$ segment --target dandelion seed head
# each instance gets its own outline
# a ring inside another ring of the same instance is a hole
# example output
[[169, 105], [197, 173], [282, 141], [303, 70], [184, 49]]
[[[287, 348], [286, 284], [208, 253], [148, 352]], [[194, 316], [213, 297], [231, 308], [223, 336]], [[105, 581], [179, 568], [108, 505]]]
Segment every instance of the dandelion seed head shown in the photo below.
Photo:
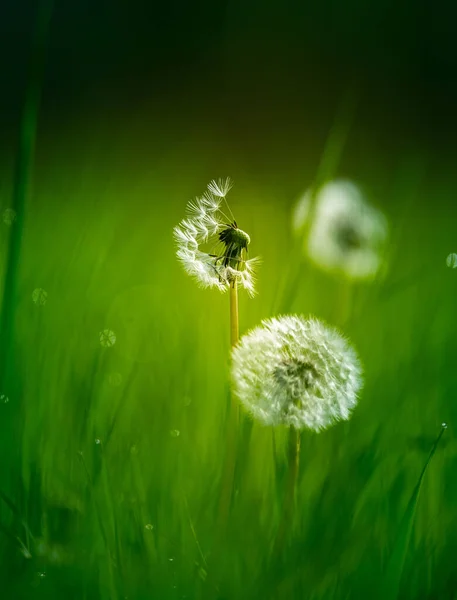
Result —
[[293, 315], [264, 320], [261, 325], [242, 337], [232, 354], [232, 379], [235, 393], [243, 406], [261, 424], [274, 426], [281, 425], [293, 426], [298, 429], [307, 428], [318, 432], [329, 427], [339, 421], [348, 419], [357, 403], [357, 396], [362, 384], [362, 370], [356, 352], [339, 332], [314, 318], [307, 319]]
[[202, 288], [215, 288], [224, 293], [234, 281], [248, 292], [251, 296], [255, 294], [255, 268], [258, 263], [257, 259], [247, 259], [247, 253], [250, 242], [250, 236], [244, 231], [238, 227], [235, 221], [227, 222], [229, 218], [221, 209], [221, 203], [232, 186], [232, 181], [228, 178], [224, 180], [212, 181], [204, 195], [188, 203], [187, 210], [187, 217], [183, 219], [179, 225], [174, 228], [174, 237], [177, 248], [176, 253], [187, 274], [194, 278]]
[[361, 279], [373, 277], [378, 271], [382, 263], [382, 257], [388, 234], [388, 226], [384, 215], [376, 208], [368, 203], [357, 186], [349, 181], [333, 181], [322, 186], [317, 192], [312, 207], [312, 192], [307, 192], [296, 205], [293, 215], [293, 230], [298, 235], [305, 234], [305, 250], [311, 260], [318, 266], [326, 270], [342, 273], [352, 279]]

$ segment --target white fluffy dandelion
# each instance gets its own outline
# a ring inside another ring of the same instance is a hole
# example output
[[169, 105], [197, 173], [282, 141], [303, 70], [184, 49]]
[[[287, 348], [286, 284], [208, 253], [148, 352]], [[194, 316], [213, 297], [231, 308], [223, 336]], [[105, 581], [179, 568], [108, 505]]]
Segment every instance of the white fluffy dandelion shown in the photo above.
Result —
[[380, 211], [366, 202], [358, 187], [350, 181], [333, 181], [322, 186], [317, 192], [313, 213], [310, 218], [311, 199], [312, 195], [309, 191], [300, 199], [295, 208], [293, 216], [293, 228], [299, 236], [305, 233], [305, 250], [312, 261], [321, 268], [331, 271], [342, 273], [352, 279], [363, 279], [373, 277], [378, 271], [382, 263], [382, 256], [388, 233], [387, 221]]
[[[224, 180], [213, 181], [209, 184], [206, 192], [194, 201], [189, 202], [187, 207], [188, 217], [174, 228], [174, 236], [177, 246], [177, 255], [185, 270], [204, 288], [214, 287], [224, 293], [234, 281], [251, 295], [255, 294], [255, 284], [254, 273], [258, 258], [247, 260], [247, 252], [250, 241], [250, 236], [239, 228], [226, 202], [226, 196], [232, 185], [232, 181], [228, 178]], [[230, 217], [223, 212], [222, 205], [225, 201]]]
[[357, 396], [362, 384], [362, 371], [356, 352], [338, 331], [313, 318], [308, 319], [298, 316], [283, 316], [263, 321], [261, 325], [242, 337], [232, 354], [232, 375], [234, 391], [244, 408], [257, 420], [266, 425], [287, 425], [299, 429], [306, 428], [316, 431], [323, 430], [341, 420], [347, 420], [357, 403]]

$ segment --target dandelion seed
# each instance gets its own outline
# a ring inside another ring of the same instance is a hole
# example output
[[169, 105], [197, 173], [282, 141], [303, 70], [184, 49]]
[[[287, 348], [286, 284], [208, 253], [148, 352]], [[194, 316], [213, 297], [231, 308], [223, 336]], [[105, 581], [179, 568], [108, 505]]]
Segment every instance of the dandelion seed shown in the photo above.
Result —
[[318, 266], [329, 271], [342, 273], [352, 279], [361, 279], [373, 277], [378, 271], [382, 263], [382, 255], [387, 240], [388, 230], [387, 222], [384, 216], [379, 210], [367, 203], [358, 187], [350, 181], [333, 181], [320, 188], [315, 197], [315, 204], [310, 224], [311, 192], [307, 192], [297, 204], [293, 214], [293, 228], [296, 235], [302, 235], [308, 227], [304, 242], [306, 251], [310, 259]]
[[46, 304], [48, 296], [47, 292], [43, 289], [41, 288], [37, 288], [33, 291], [32, 295], [32, 299], [33, 301], [36, 305], [40, 305], [42, 306]]
[[106, 348], [111, 347], [115, 344], [116, 340], [116, 336], [114, 332], [112, 330], [108, 329], [104, 329], [104, 330], [100, 332], [99, 337], [101, 346]]
[[228, 176], [225, 180], [219, 179], [217, 183], [214, 179], [208, 186], [208, 190], [214, 195], [218, 197], [225, 198], [228, 193], [233, 186], [231, 179]]
[[11, 226], [16, 220], [17, 216], [16, 212], [12, 209], [10, 208], [6, 208], [8, 209], [5, 209], [2, 216], [3, 220], [3, 221], [7, 226]]
[[180, 433], [180, 431], [176, 429], [172, 430], [170, 432], [171, 437], [175, 437], [175, 438], [179, 437]]
[[457, 255], [456, 253], [452, 253], [448, 255], [446, 261], [446, 265], [450, 268], [454, 269], [457, 268]]
[[337, 331], [314, 318], [307, 319], [297, 316], [284, 316], [263, 321], [261, 325], [242, 337], [238, 346], [234, 348], [232, 355], [232, 377], [235, 393], [246, 410], [256, 419], [265, 425], [288, 425], [298, 429], [307, 428], [318, 432], [342, 420], [348, 420], [357, 402], [357, 395], [362, 385], [361, 368], [356, 352]]
[[208, 288], [215, 287], [224, 293], [234, 281], [241, 287], [247, 290], [251, 296], [255, 294], [255, 269], [260, 259], [256, 258], [248, 260], [247, 255], [250, 238], [248, 234], [239, 228], [229, 208], [230, 218], [222, 211], [221, 204], [232, 185], [228, 177], [226, 180], [212, 181], [208, 186], [207, 192], [201, 197], [188, 203], [188, 218], [182, 220], [180, 224], [174, 228], [174, 236], [177, 247], [177, 256], [184, 267], [185, 271], [203, 287]]

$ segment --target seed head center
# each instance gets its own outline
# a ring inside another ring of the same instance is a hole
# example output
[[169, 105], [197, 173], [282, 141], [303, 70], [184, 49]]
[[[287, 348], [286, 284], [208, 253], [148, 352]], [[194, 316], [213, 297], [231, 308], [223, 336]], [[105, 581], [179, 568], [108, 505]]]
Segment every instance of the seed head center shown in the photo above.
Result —
[[356, 250], [361, 248], [363, 244], [364, 240], [360, 234], [352, 224], [349, 223], [339, 224], [336, 231], [336, 235], [339, 245], [345, 250]]
[[273, 375], [278, 384], [286, 386], [293, 398], [299, 397], [303, 391], [311, 389], [320, 375], [312, 362], [292, 359], [288, 359], [281, 362], [276, 368]]

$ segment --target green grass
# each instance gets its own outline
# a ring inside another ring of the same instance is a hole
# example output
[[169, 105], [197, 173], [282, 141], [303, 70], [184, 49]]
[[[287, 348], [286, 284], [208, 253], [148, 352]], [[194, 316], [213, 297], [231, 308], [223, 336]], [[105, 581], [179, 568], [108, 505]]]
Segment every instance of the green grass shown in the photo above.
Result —
[[[21, 394], [0, 405], [1, 480], [0, 519], [1, 582], [9, 598], [125, 599], [288, 598], [321, 600], [370, 597], [383, 583], [406, 509], [442, 421], [450, 425], [425, 475], [405, 556], [399, 599], [453, 598], [454, 549], [457, 545], [454, 424], [456, 420], [455, 311], [457, 273], [445, 267], [446, 254], [456, 250], [452, 218], [429, 199], [432, 189], [436, 202], [445, 201], [454, 183], [432, 175], [426, 187], [419, 185], [422, 165], [412, 158], [398, 163], [388, 186], [367, 170], [368, 184], [387, 193], [378, 199], [388, 215], [392, 231], [390, 266], [383, 282], [352, 288], [349, 322], [340, 304], [345, 284], [314, 269], [293, 252], [288, 230], [290, 209], [295, 196], [311, 182], [308, 174], [289, 176], [285, 163], [278, 166], [277, 181], [288, 180], [285, 189], [234, 160], [225, 161], [222, 174], [219, 160], [195, 132], [187, 132], [180, 145], [164, 142], [163, 155], [149, 166], [142, 147], [128, 153], [140, 125], [133, 122], [128, 132], [97, 129], [85, 137], [73, 131], [41, 141], [33, 196], [27, 207], [14, 327], [14, 379]], [[295, 270], [301, 275], [287, 310], [318, 316], [344, 329], [360, 353], [367, 381], [353, 418], [321, 434], [303, 433], [296, 509], [283, 559], [272, 565], [269, 558], [280, 519], [286, 461], [287, 431], [266, 429], [245, 420], [228, 536], [222, 548], [214, 548], [219, 486], [224, 454], [223, 423], [226, 409], [229, 349], [229, 297], [199, 288], [183, 273], [174, 255], [172, 228], [182, 217], [186, 202], [213, 178], [228, 174], [235, 180], [230, 203], [241, 227], [251, 235], [253, 253], [263, 256], [256, 299], [240, 294], [240, 333], [276, 313], [278, 284], [284, 285]], [[118, 335], [114, 348], [101, 348], [97, 334], [108, 327]], [[49, 293], [46, 306], [34, 306], [31, 296], [37, 286]], [[5, 250], [9, 228], [2, 226], [0, 244]], [[418, 271], [409, 285], [390, 286]], [[32, 558], [24, 558], [18, 538], [29, 548]], [[8, 186], [2, 188], [2, 207], [8, 206]], [[109, 383], [113, 372], [122, 376], [118, 387]]]

